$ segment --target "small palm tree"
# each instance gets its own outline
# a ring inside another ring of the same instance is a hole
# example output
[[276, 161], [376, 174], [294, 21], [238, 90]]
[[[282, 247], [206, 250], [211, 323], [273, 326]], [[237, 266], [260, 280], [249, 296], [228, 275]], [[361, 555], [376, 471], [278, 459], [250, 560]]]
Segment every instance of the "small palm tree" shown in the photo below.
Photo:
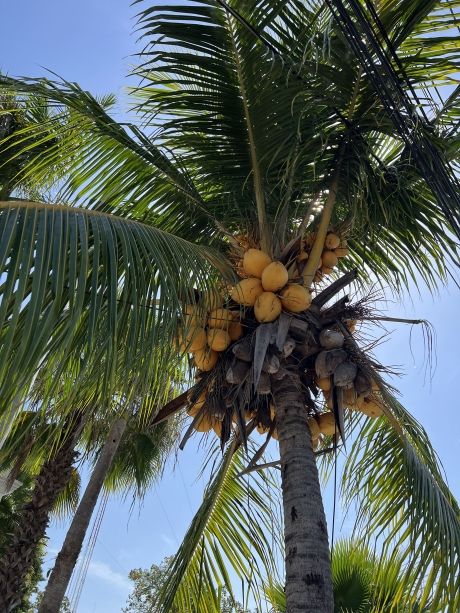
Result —
[[[200, 382], [191, 391], [191, 404], [205, 391], [207, 399], [192, 424], [218, 419], [222, 445], [231, 437], [227, 454], [237, 451], [257, 425], [278, 437], [281, 460], [285, 534], [287, 608], [291, 612], [330, 612], [333, 607], [328, 541], [315, 458], [315, 417], [329, 413], [333, 439], [355, 421], [356, 397], [344, 399], [345, 371], [339, 376], [323, 352], [330, 330], [346, 344], [335, 357], [347, 361], [350, 386], [357, 391], [357, 363], [360, 369], [360, 411], [384, 413], [379, 420], [366, 419], [349, 459], [348, 493], [360, 497], [367, 532], [388, 530], [387, 548], [395, 537], [405, 544], [410, 580], [425, 585], [421, 606], [431, 599], [433, 607], [458, 605], [460, 530], [457, 506], [444, 481], [424, 429], [397, 403], [345, 324], [370, 316], [363, 306], [328, 302], [360, 273], [361, 284], [379, 282], [401, 290], [411, 277], [434, 288], [448, 276], [450, 263], [458, 259], [459, 206], [451, 160], [456, 151], [458, 106], [455, 94], [438, 107], [428, 123], [422, 102], [408, 103], [407, 94], [450, 83], [458, 67], [455, 19], [440, 1], [381, 1], [376, 12], [370, 3], [253, 1], [198, 2], [147, 6], [138, 19], [147, 39], [139, 72], [143, 85], [134, 92], [136, 122], [119, 126], [90, 94], [69, 83], [3, 80], [6, 90], [24, 96], [39, 94], [57, 105], [68, 121], [69, 140], [49, 149], [37, 172], [42, 174], [58, 160], [66, 178], [60, 197], [74, 206], [12, 201], [0, 205], [2, 271], [6, 273], [0, 313], [0, 415], [8, 416], [29, 388], [32, 374], [45, 365], [47, 386], [54, 392], [61, 370], [76, 372], [69, 398], [78, 393], [88, 371], [101, 375], [94, 396], [102, 408], [113, 395], [117, 371], [126, 373], [125, 397], [143, 396], [165, 373], [177, 382], [184, 368], [184, 351], [191, 344], [190, 317], [202, 325], [215, 305], [211, 290], [237, 284], [237, 272], [252, 276], [249, 285], [259, 291], [263, 285], [244, 257], [251, 246], [262, 260], [284, 267], [291, 283], [270, 303], [284, 313], [271, 325], [262, 311], [257, 312], [239, 284], [225, 296], [225, 306], [239, 315], [245, 337], [219, 354], [194, 355], [195, 364], [201, 367]], [[219, 580], [229, 582], [215, 546], [212, 563], [202, 568], [201, 579], [210, 585], [218, 569]], [[26, 148], [45, 127], [32, 126], [22, 132]], [[218, 495], [231, 463], [226, 455], [214, 492]], [[341, 257], [338, 270], [348, 275], [333, 282], [336, 239]], [[331, 411], [322, 409], [316, 374], [321, 380]], [[242, 373], [234, 348], [251, 366]], [[232, 556], [235, 569], [245, 574], [238, 555]], [[207, 342], [217, 347], [210, 321]], [[183, 342], [178, 353], [177, 332], [182, 325]], [[409, 590], [397, 594], [401, 607]], [[165, 611], [176, 596], [171, 589]], [[430, 557], [433, 550], [440, 551], [439, 561]], [[235, 545], [242, 542], [228, 529]], [[35, 172], [33, 163], [21, 173]], [[218, 543], [228, 552], [230, 541]]]

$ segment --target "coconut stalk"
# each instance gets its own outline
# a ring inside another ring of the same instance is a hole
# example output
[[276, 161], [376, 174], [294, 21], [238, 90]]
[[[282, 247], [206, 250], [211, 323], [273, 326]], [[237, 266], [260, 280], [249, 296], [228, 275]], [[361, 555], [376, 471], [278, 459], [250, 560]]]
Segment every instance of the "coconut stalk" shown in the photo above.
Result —
[[320, 260], [331, 219], [333, 210], [336, 202], [338, 185], [338, 170], [333, 175], [330, 185], [328, 195], [322, 213], [320, 223], [318, 227], [315, 240], [302, 274], [304, 286], [309, 289], [311, 286]]

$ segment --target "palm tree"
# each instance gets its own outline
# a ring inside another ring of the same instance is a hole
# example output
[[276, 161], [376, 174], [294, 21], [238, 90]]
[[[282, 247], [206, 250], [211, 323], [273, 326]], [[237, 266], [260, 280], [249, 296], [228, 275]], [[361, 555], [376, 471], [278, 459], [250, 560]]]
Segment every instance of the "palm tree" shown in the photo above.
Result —
[[[163, 368], [179, 381], [176, 334], [187, 305], [210, 310], [209, 290], [236, 279], [245, 247], [258, 247], [270, 258], [287, 265], [294, 284], [316, 294], [311, 308], [260, 326], [251, 308], [239, 308], [246, 341], [252, 339], [252, 368], [245, 372], [241, 395], [227, 386], [234, 345], [220, 355], [214, 368], [203, 375], [192, 393], [192, 402], [204, 391], [214, 390], [195, 419], [222, 419], [222, 445], [232, 435], [231, 418], [235, 410], [238, 426], [228, 453], [240, 447], [258, 421], [278, 436], [281, 460], [285, 532], [287, 610], [332, 612], [332, 585], [326, 525], [308, 419], [320, 412], [314, 370], [330, 372], [324, 363], [315, 365], [320, 330], [334, 325], [346, 340], [347, 357], [359, 362], [366, 385], [376, 382], [381, 419], [366, 422], [350, 455], [349, 494], [361, 497], [368, 534], [387, 529], [386, 548], [395, 537], [408, 546], [404, 554], [414, 581], [424, 582], [423, 606], [436, 584], [431, 606], [457, 606], [460, 539], [458, 508], [445, 483], [423, 428], [396, 402], [371, 362], [346, 329], [346, 321], [367, 316], [364, 307], [347, 308], [344, 299], [328, 310], [328, 301], [360, 272], [360, 284], [377, 282], [401, 291], [411, 278], [432, 288], [446, 280], [452, 262], [458, 260], [459, 206], [451, 160], [456, 154], [458, 119], [457, 89], [427, 119], [428, 87], [451, 85], [458, 66], [455, 15], [442, 9], [455, 1], [381, 1], [376, 12], [371, 3], [261, 0], [250, 3], [200, 0], [170, 6], [148, 5], [138, 18], [146, 40], [139, 72], [143, 85], [133, 92], [137, 123], [118, 125], [90, 94], [72, 83], [2, 79], [6, 90], [25, 96], [38, 94], [61, 107], [78, 128], [78, 135], [50, 151], [39, 172], [59, 160], [68, 177], [60, 196], [74, 206], [11, 201], [1, 205], [3, 271], [0, 360], [2, 380], [0, 399], [3, 414], [27, 391], [32, 373], [44, 362], [49, 366], [48, 386], [56, 388], [55, 365], [70, 369], [84, 355], [69, 396], [76, 393], [87, 371], [102, 374], [96, 397], [103, 403], [113, 393], [113, 372], [126, 371], [126, 397], [144, 394]], [[316, 273], [330, 229], [344, 241], [339, 271], [351, 273], [329, 286], [330, 264]], [[279, 360], [278, 375], [264, 378], [275, 404], [275, 422], [264, 394], [255, 392], [267, 350]], [[335, 384], [329, 399], [335, 418], [334, 436], [355, 422]], [[35, 126], [22, 131], [25, 144], [31, 146], [40, 129]], [[203, 568], [202, 579], [210, 581], [216, 566], [227, 581], [222, 565]], [[162, 359], [155, 365], [148, 352], [157, 346]], [[245, 411], [257, 412], [246, 429]], [[36, 337], [30, 332], [40, 325], [44, 332]], [[237, 304], [227, 297], [226, 306], [235, 309]], [[439, 561], [429, 554], [439, 550]]]

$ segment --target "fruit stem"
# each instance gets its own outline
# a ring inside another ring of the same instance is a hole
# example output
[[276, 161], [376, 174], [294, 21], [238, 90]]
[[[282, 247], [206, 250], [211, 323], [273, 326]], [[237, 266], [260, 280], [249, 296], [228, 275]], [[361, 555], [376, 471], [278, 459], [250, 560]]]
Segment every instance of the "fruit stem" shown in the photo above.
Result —
[[303, 272], [303, 284], [306, 288], [310, 288], [317, 270], [329, 226], [337, 196], [338, 178], [338, 170], [336, 170], [331, 181], [327, 198], [322, 211], [320, 223], [317, 231], [315, 240], [311, 250]]

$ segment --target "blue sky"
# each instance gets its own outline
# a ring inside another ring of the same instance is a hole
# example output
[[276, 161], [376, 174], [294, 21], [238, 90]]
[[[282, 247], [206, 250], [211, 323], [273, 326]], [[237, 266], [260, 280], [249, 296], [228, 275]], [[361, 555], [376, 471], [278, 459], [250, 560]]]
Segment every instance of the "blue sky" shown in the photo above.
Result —
[[[136, 35], [132, 33], [136, 8], [130, 7], [127, 0], [81, 0], [77, 2], [16, 0], [2, 5], [3, 35], [0, 39], [0, 69], [11, 75], [43, 76], [47, 68], [97, 94], [114, 92], [121, 98], [115, 114], [121, 116], [124, 78], [134, 61], [132, 55], [136, 50]], [[142, 505], [131, 506], [131, 500], [109, 499], [78, 608], [78, 613], [113, 613], [122, 609], [130, 587], [128, 572], [135, 567], [146, 567], [176, 550], [195, 510], [200, 503], [204, 482], [197, 477], [204, 454], [193, 439], [179, 456], [175, 467], [168, 467], [160, 484], [148, 494]], [[460, 439], [460, 415], [455, 387], [459, 377], [458, 354], [460, 335], [456, 319], [458, 315], [458, 290], [453, 284], [434, 298], [424, 291], [419, 294], [415, 291], [402, 303], [391, 301], [387, 304], [388, 314], [401, 317], [423, 317], [433, 322], [437, 336], [437, 367], [432, 380], [425, 377], [422, 331], [414, 329], [410, 345], [410, 330], [405, 326], [396, 326], [390, 338], [377, 350], [378, 358], [385, 364], [401, 366], [404, 376], [397, 382], [405, 405], [425, 426], [444, 465], [451, 488], [459, 498], [460, 492], [460, 475], [458, 469], [458, 454]], [[52, 561], [60, 546], [66, 526], [59, 524], [51, 527], [47, 560]], [[331, 511], [331, 492], [329, 488], [325, 493], [326, 508], [330, 525]], [[341, 525], [342, 515], [339, 508], [336, 525]], [[345, 532], [350, 526], [350, 518], [344, 525]]]

